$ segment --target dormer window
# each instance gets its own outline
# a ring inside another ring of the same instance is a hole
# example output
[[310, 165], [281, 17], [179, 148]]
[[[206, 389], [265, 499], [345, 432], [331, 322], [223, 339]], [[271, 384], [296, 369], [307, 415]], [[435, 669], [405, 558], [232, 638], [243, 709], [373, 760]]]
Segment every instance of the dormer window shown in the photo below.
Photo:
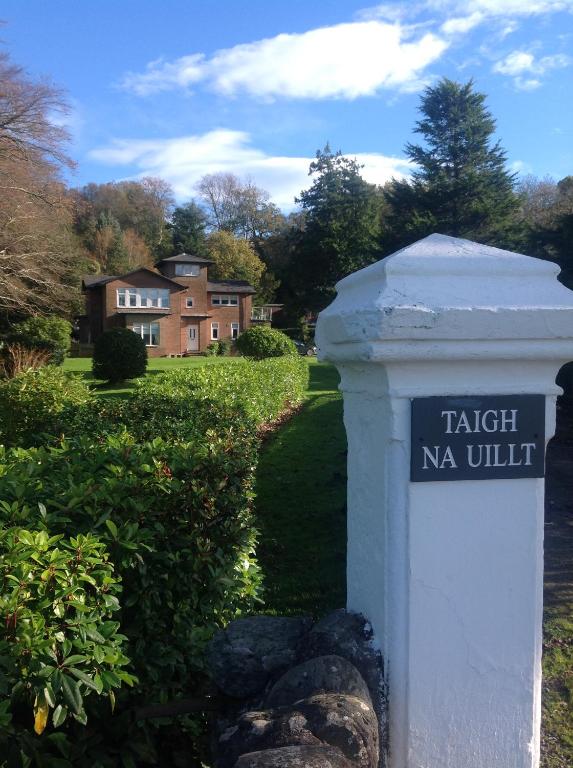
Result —
[[175, 275], [188, 277], [189, 276], [199, 276], [200, 272], [200, 267], [198, 264], [182, 263], [176, 263], [175, 266]]

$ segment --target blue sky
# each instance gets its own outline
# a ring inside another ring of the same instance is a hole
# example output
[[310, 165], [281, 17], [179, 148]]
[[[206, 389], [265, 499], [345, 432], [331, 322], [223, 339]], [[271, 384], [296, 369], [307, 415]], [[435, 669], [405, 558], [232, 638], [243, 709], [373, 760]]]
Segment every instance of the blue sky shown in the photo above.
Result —
[[402, 147], [416, 138], [413, 132], [421, 90], [443, 75], [464, 82], [473, 77], [477, 89], [485, 93], [511, 168], [521, 173], [560, 178], [573, 172], [573, 0], [425, 0], [369, 6], [352, 0], [291, 0], [287, 3], [258, 0], [155, 0], [3, 0], [0, 16], [5, 22], [2, 39], [12, 58], [34, 76], [47, 76], [66, 91], [72, 110], [66, 121], [74, 139], [70, 150], [79, 167], [70, 182], [75, 185], [151, 175], [169, 180], [180, 203], [193, 197], [196, 181], [207, 172], [228, 171], [250, 179], [270, 192], [273, 200], [287, 211], [293, 204], [293, 196], [309, 185], [308, 165], [316, 150], [327, 143], [364, 163], [363, 175], [370, 181], [379, 183], [410, 172]]

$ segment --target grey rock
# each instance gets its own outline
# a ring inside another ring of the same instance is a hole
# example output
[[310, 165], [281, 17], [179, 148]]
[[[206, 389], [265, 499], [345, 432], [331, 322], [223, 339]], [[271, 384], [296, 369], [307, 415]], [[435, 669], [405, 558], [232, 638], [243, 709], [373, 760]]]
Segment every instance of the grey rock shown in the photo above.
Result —
[[245, 713], [237, 720], [236, 725], [220, 734], [216, 750], [219, 756], [217, 763], [220, 768], [231, 768], [241, 755], [284, 747], [329, 745], [338, 748], [347, 759], [354, 762], [357, 768], [375, 768], [378, 763], [378, 725], [376, 716], [371, 705], [356, 697], [330, 693], [312, 696], [299, 702], [295, 705]]
[[305, 640], [303, 652], [303, 658], [308, 659], [318, 656], [334, 654], [342, 657], [354, 665], [367, 683], [374, 704], [378, 698], [383, 672], [381, 655], [371, 647], [372, 630], [366, 619], [360, 614], [341, 610], [337, 610], [329, 614], [317, 623], [312, 629]]
[[338, 749], [326, 746], [319, 747], [315, 746], [292, 746], [262, 751], [252, 752], [241, 756], [233, 768], [353, 768], [354, 764], [347, 760]]
[[254, 616], [239, 619], [230, 623], [226, 629], [217, 633], [210, 644], [209, 659], [212, 678], [219, 689], [231, 697], [246, 698], [262, 691], [271, 677], [280, 673], [297, 662], [300, 644], [303, 637], [309, 630], [311, 623], [309, 618], [293, 617]]
[[355, 666], [341, 656], [333, 655], [326, 655], [313, 658], [287, 671], [274, 685], [267, 696], [265, 703], [266, 707], [276, 707], [293, 704], [298, 701], [320, 693], [339, 693], [354, 696], [372, 705], [371, 699], [367, 685]]

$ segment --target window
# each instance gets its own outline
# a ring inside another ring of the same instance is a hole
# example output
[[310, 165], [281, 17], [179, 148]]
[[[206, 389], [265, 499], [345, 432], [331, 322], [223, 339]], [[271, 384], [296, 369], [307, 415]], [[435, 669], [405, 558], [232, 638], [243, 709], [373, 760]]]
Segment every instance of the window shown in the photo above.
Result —
[[212, 323], [211, 324], [211, 340], [218, 340], [219, 336], [219, 323], [215, 322], [214, 322]]
[[170, 304], [170, 293], [168, 289], [145, 288], [136, 289], [134, 288], [122, 288], [117, 290], [117, 306], [135, 308], [142, 307], [165, 308], [169, 308]]
[[193, 298], [191, 297], [187, 297], [186, 300], [186, 307], [188, 308], [192, 308], [193, 306]]
[[231, 338], [233, 339], [237, 339], [238, 337], [240, 328], [239, 323], [235, 322], [231, 323]]
[[180, 264], [175, 264], [175, 276], [198, 276], [200, 273], [200, 268], [198, 264], [193, 264], [184, 263]]
[[140, 324], [135, 324], [132, 328], [133, 332], [141, 336], [145, 342], [146, 346], [158, 346], [160, 337], [159, 332], [159, 323], [142, 323]]
[[238, 306], [238, 296], [236, 295], [226, 294], [228, 295], [212, 295], [212, 306]]

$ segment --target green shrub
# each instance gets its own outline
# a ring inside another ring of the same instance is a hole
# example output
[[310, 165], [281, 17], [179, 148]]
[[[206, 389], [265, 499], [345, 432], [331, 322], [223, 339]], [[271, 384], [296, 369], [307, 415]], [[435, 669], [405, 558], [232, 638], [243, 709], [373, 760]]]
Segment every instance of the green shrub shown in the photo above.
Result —
[[251, 358], [258, 360], [271, 357], [278, 357], [297, 354], [296, 347], [290, 338], [280, 331], [269, 326], [254, 326], [242, 333], [237, 339], [236, 344], [238, 351], [245, 356]]
[[47, 366], [36, 370], [29, 370], [9, 380], [0, 381], [0, 441], [8, 446], [22, 445], [26, 446], [41, 442], [43, 433], [56, 435], [60, 428], [60, 417], [65, 408], [79, 406], [87, 403], [92, 395], [82, 380], [65, 373], [59, 367]]
[[250, 508], [256, 445], [248, 433], [217, 436], [211, 432], [193, 443], [170, 443], [161, 440], [140, 444], [126, 433], [117, 438], [108, 437], [97, 444], [86, 438], [62, 443], [60, 447], [11, 450], [0, 456], [0, 501], [7, 526], [40, 524], [42, 520], [52, 533], [94, 535], [105, 544], [118, 575], [122, 578], [124, 597], [117, 617], [127, 638], [126, 653], [139, 680], [136, 693], [150, 696], [157, 690], [175, 692], [188, 686], [191, 672], [203, 669], [203, 649], [213, 630], [252, 605], [257, 597], [260, 576], [252, 555], [256, 538]]
[[219, 341], [214, 341], [206, 347], [203, 353], [204, 356], [217, 356], [219, 353]]
[[[22, 757], [33, 758], [39, 739], [31, 734], [31, 723], [37, 735], [60, 728], [70, 717], [84, 725], [88, 718], [84, 702], [88, 696], [103, 695], [114, 704], [115, 690], [125, 683], [132, 685], [136, 680], [121, 668], [129, 662], [122, 650], [124, 637], [118, 633], [119, 623], [112, 618], [118, 607], [119, 586], [104, 546], [96, 537], [90, 535], [65, 538], [62, 534], [50, 536], [43, 520], [36, 520], [39, 530], [8, 526], [0, 527], [0, 669], [0, 696], [0, 745], [3, 753], [20, 753], [15, 765], [27, 764]], [[2, 511], [7, 518], [22, 518], [29, 524], [29, 510], [15, 501], [10, 504], [2, 501]]]
[[94, 347], [92, 370], [95, 378], [102, 379], [114, 383], [143, 376], [147, 367], [147, 349], [143, 338], [129, 329], [125, 328], [115, 328], [104, 332], [95, 342]]
[[219, 347], [218, 354], [221, 356], [230, 356], [233, 349], [233, 341], [230, 339], [224, 338], [226, 339], [220, 339], [218, 343]]
[[70, 322], [60, 317], [55, 316], [41, 317], [29, 317], [13, 327], [8, 335], [7, 341], [11, 344], [17, 344], [29, 349], [35, 349], [44, 350], [50, 353], [50, 363], [60, 365], [70, 350], [72, 326]]
[[301, 402], [308, 379], [308, 364], [299, 355], [260, 361], [239, 360], [234, 365], [206, 366], [193, 369], [170, 371], [136, 382], [133, 397], [123, 400], [110, 400], [93, 399], [83, 406], [68, 408], [61, 418], [62, 428], [67, 435], [90, 434], [102, 436], [121, 430], [123, 424], [138, 440], [152, 440], [157, 437], [168, 439], [191, 440], [211, 429], [221, 433], [247, 429], [253, 435], [260, 426], [276, 419], [285, 408]]

